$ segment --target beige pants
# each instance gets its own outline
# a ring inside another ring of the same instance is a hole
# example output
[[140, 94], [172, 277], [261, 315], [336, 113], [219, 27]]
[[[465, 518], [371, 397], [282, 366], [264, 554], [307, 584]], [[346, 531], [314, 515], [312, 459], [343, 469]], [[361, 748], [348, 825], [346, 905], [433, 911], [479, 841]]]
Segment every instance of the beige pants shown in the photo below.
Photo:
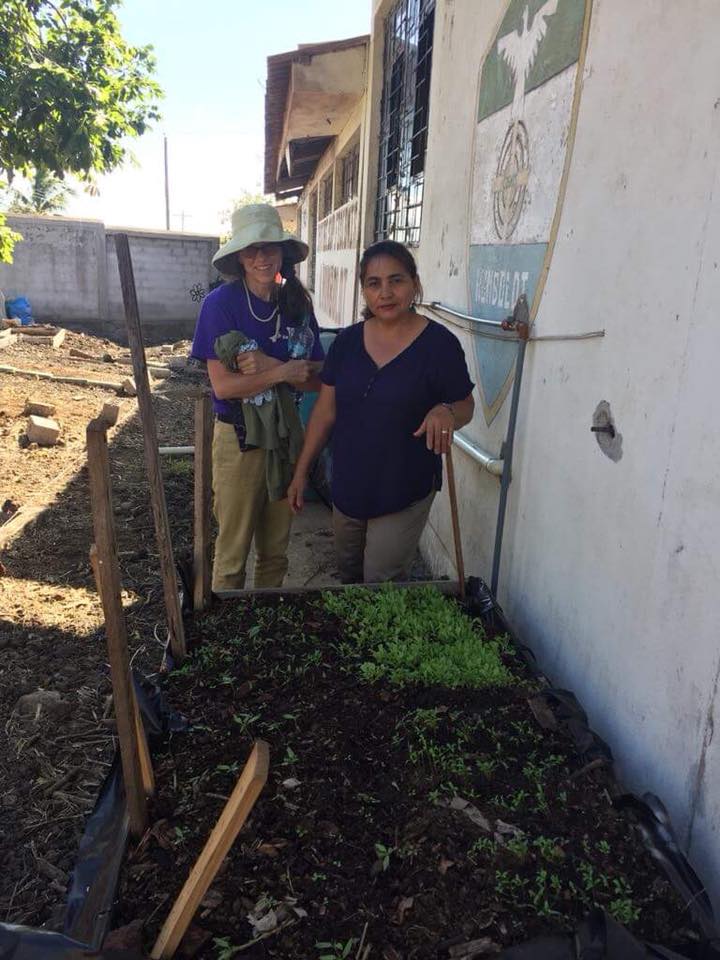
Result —
[[233, 425], [216, 421], [214, 425], [213, 448], [213, 478], [214, 510], [219, 529], [215, 547], [212, 584], [212, 590], [244, 589], [247, 558], [254, 538], [256, 555], [254, 588], [281, 586], [288, 567], [287, 550], [292, 516], [287, 499], [272, 502], [268, 498], [265, 467], [265, 453], [262, 449], [241, 452]]
[[361, 520], [348, 517], [334, 507], [333, 514], [336, 553], [340, 578], [343, 583], [371, 583], [407, 579], [435, 494], [434, 490], [430, 495], [401, 511], [368, 520]]

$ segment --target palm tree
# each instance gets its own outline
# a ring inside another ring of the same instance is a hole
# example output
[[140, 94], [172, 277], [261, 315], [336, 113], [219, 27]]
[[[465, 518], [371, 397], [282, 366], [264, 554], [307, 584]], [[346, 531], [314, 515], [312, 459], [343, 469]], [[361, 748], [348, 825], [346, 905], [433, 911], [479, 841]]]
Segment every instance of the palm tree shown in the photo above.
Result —
[[46, 215], [61, 212], [65, 207], [69, 198], [74, 192], [63, 180], [47, 168], [39, 167], [34, 170], [33, 176], [28, 189], [24, 190], [13, 188], [10, 192], [10, 203], [8, 210], [12, 213], [37, 214]]

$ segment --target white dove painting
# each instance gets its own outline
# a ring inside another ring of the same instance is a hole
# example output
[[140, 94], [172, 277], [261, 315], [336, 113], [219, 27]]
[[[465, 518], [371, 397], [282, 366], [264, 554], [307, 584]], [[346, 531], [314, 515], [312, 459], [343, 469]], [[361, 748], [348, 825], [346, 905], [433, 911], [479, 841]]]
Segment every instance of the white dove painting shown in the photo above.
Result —
[[[474, 148], [469, 264], [469, 302], [472, 315], [501, 321], [511, 312], [520, 293], [525, 293], [536, 311], [535, 292], [549, 262], [554, 221], [559, 214], [563, 175], [570, 158], [568, 147], [580, 103], [575, 94], [584, 59], [592, 0], [509, 0], [495, 37], [491, 37], [481, 64]], [[477, 372], [486, 420], [489, 424], [501, 407], [512, 380], [515, 348], [507, 343], [476, 338]]]
[[513, 120], [522, 120], [526, 84], [530, 70], [535, 60], [540, 45], [547, 31], [547, 19], [556, 13], [559, 0], [547, 0], [534, 16], [529, 24], [529, 6], [525, 4], [521, 29], [510, 33], [500, 38], [497, 44], [498, 51], [512, 70], [514, 82], [514, 93], [511, 114]]

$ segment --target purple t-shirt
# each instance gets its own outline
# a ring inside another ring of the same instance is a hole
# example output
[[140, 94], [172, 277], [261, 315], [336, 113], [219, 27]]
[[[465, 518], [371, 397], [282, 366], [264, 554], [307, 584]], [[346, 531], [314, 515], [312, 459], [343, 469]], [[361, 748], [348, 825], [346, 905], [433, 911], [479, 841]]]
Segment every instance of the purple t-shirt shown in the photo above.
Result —
[[335, 387], [336, 417], [332, 440], [333, 458], [332, 498], [340, 512], [357, 519], [368, 519], [397, 512], [428, 496], [433, 489], [440, 489], [442, 477], [441, 457], [428, 450], [425, 436], [416, 439], [413, 435], [431, 408], [441, 402], [452, 403], [466, 398], [474, 389], [460, 341], [440, 323], [430, 321], [413, 342], [392, 360], [379, 369], [364, 347], [364, 322], [340, 331], [330, 348], [320, 379], [326, 384]]
[[[190, 356], [198, 360], [218, 359], [214, 347], [217, 338], [233, 330], [239, 330], [248, 337], [254, 339], [264, 353], [284, 362], [294, 358], [321, 360], [325, 357], [320, 339], [317, 321], [312, 313], [300, 327], [289, 327], [281, 315], [279, 326], [274, 312], [275, 306], [254, 296], [241, 282], [227, 282], [211, 291], [203, 301], [197, 322]], [[237, 401], [219, 399], [213, 394], [213, 403], [216, 414], [232, 415], [234, 405]], [[265, 322], [255, 320], [248, 307], [248, 295], [254, 313], [261, 318], [270, 318]]]

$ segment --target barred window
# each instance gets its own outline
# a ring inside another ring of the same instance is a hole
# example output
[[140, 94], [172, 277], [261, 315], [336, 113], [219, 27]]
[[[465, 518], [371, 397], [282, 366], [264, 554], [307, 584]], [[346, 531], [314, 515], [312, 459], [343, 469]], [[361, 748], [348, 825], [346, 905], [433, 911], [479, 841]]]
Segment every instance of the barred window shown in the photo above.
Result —
[[307, 263], [307, 285], [309, 289], [314, 291], [315, 287], [316, 267], [318, 208], [318, 193], [315, 189], [310, 195], [308, 202], [308, 215], [309, 219], [308, 240], [309, 251]]
[[435, 0], [398, 0], [385, 21], [384, 63], [376, 217], [376, 239], [391, 238], [407, 244], [419, 243], [429, 114], [429, 104], [435, 7]]
[[331, 171], [323, 180], [320, 185], [320, 205], [318, 213], [318, 219], [322, 219], [331, 213], [333, 209], [333, 174]]
[[348, 151], [341, 159], [341, 203], [344, 204], [357, 195], [358, 191], [359, 159], [359, 142], [352, 147]]

